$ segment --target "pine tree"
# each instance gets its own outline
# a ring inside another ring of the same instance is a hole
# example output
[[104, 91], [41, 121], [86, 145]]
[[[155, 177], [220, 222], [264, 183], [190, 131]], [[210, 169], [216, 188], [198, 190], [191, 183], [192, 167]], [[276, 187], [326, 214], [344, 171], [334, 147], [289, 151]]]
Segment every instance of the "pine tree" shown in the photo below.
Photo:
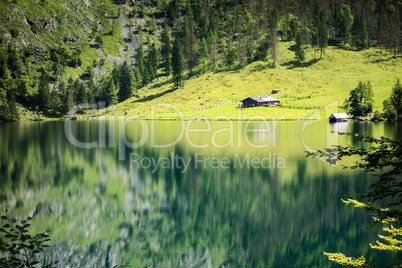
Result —
[[[89, 90], [95, 99], [95, 96], [97, 96], [97, 89], [98, 89], [94, 81], [93, 76], [91, 76], [88, 80], [87, 85], [87, 89], [89, 93]], [[89, 98], [88, 97], [88, 101], [91, 103], [95, 103], [95, 101], [93, 102], [90, 102]]]
[[299, 62], [303, 62], [305, 58], [305, 54], [303, 41], [301, 37], [301, 35], [299, 31], [297, 31], [295, 38], [295, 43], [296, 41], [295, 48], [295, 56], [296, 58]]
[[9, 45], [8, 48], [8, 59], [7, 57], [8, 69], [9, 69], [11, 73], [11, 77], [15, 79], [19, 77], [22, 74], [23, 70], [23, 64], [22, 64], [20, 55], [17, 54], [19, 54], [15, 48], [11, 45]]
[[60, 111], [62, 103], [61, 102], [59, 94], [54, 90], [53, 89], [50, 93], [49, 104], [49, 109], [51, 109], [53, 114], [57, 114]]
[[215, 69], [218, 57], [218, 48], [217, 35], [215, 31], [211, 30], [210, 30], [208, 34], [207, 42], [210, 53], [210, 57], [212, 68]]
[[199, 48], [199, 52], [200, 58], [202, 62], [203, 70], [203, 72], [205, 72], [207, 56], [208, 56], [208, 51], [207, 44], [205, 38], [202, 38]]
[[397, 112], [398, 120], [402, 120], [402, 84], [401, 84], [399, 79], [397, 79], [397, 81], [395, 85], [392, 90], [392, 93], [390, 98], [390, 102]]
[[67, 100], [66, 96], [67, 92], [67, 86], [65, 81], [63, 80], [62, 80], [57, 87], [57, 91], [58, 91], [60, 96], [61, 106], [59, 110], [60, 113], [63, 114], [64, 114], [66, 100]]
[[[67, 82], [64, 92], [62, 96], [62, 100], [63, 106], [62, 111], [63, 109], [63, 114], [67, 114], [71, 110], [74, 105], [74, 99], [73, 95], [74, 83], [73, 79], [70, 77]], [[59, 86], [59, 87], [62, 86], [63, 81], [62, 81]], [[63, 87], [60, 88], [63, 89]]]
[[88, 103], [87, 94], [87, 90], [85, 84], [82, 82], [80, 82], [79, 99], [82, 101], [78, 103]]
[[352, 21], [353, 20], [352, 13], [349, 6], [343, 3], [335, 13], [335, 17], [336, 35], [339, 40], [343, 41], [344, 45], [349, 41], [350, 34]]
[[87, 91], [86, 98], [88, 103], [93, 104], [95, 104], [96, 103], [94, 95], [92, 90], [88, 88]]
[[66, 83], [62, 80], [57, 87], [57, 90], [59, 93], [60, 100], [61, 104], [58, 111], [59, 112], [62, 114], [64, 114], [65, 103], [67, 90], [66, 87]]
[[295, 19], [293, 17], [290, 21], [289, 25], [288, 38], [290, 40], [294, 40], [296, 37], [296, 35], [298, 31], [298, 25]]
[[152, 80], [152, 71], [153, 67], [151, 61], [149, 57], [148, 56], [145, 60], [145, 65], [144, 74], [142, 76], [143, 82], [145, 85], [151, 82]]
[[151, 57], [151, 61], [154, 67], [154, 75], [156, 78], [157, 72], [157, 71], [159, 64], [158, 50], [155, 44], [156, 43], [152, 43], [151, 45], [150, 52]]
[[352, 34], [352, 45], [358, 49], [363, 49], [367, 47], [368, 41], [368, 36], [366, 23], [364, 19], [359, 15], [357, 14], [354, 19], [353, 22], [351, 34]]
[[106, 100], [105, 98], [106, 105], [114, 105], [118, 103], [117, 99], [117, 95], [115, 87], [115, 82], [114, 84], [113, 78], [110, 77], [108, 80], [106, 92]]
[[74, 83], [74, 92], [73, 90], [74, 98], [74, 102], [79, 105], [80, 104], [88, 103], [87, 102], [87, 95], [85, 87], [83, 83], [78, 80], [80, 79], [76, 79], [76, 80]]
[[[393, 50], [394, 57], [396, 60], [398, 51], [402, 53], [402, 8], [394, 8], [395, 11], [393, 11], [390, 19], [390, 23], [388, 39], [387, 46], [392, 52]], [[400, 1], [399, 7], [402, 7], [402, 3]]]
[[172, 27], [174, 27], [176, 24], [176, 18], [177, 6], [177, 2], [175, 1], [169, 1], [168, 6], [166, 11], [167, 21], [168, 19], [168, 24]]
[[[266, 40], [262, 40], [260, 44], [257, 48], [254, 56], [254, 60], [258, 60], [265, 61], [268, 55], [268, 48], [269, 46], [267, 41]], [[276, 38], [275, 36], [274, 40]]]
[[236, 60], [238, 56], [236, 48], [232, 46], [233, 47], [228, 48], [226, 52], [225, 59], [225, 64], [229, 67], [231, 67], [234, 63]]
[[249, 62], [253, 60], [253, 57], [254, 53], [253, 48], [251, 44], [251, 42], [248, 38], [246, 45], [246, 51], [247, 61]]
[[374, 104], [374, 94], [370, 81], [366, 82], [368, 83], [363, 83], [363, 101], [367, 106], [367, 111], [368, 113], [372, 112]]
[[392, 104], [391, 103], [390, 99], [387, 99], [383, 101], [383, 106], [384, 114], [381, 116], [388, 121], [393, 121], [397, 120], [397, 114], [396, 110]]
[[143, 83], [141, 79], [142, 79], [141, 75], [138, 68], [134, 68], [133, 73], [135, 83], [136, 87], [137, 88], [141, 87], [142, 83]]
[[120, 79], [119, 84], [120, 88], [119, 93], [119, 101], [121, 102], [131, 97], [132, 95], [132, 82], [133, 82], [131, 77], [130, 72], [131, 67], [128, 65], [126, 61], [122, 64], [120, 71]]
[[157, 55], [157, 51], [154, 43], [152, 43], [146, 62], [147, 69], [149, 77], [149, 81], [147, 82], [151, 82], [157, 75], [157, 68], [158, 62]]
[[19, 112], [18, 114], [17, 106], [15, 98], [15, 90], [13, 89], [14, 90], [10, 90], [8, 94], [8, 101], [10, 109], [11, 119], [11, 121], [18, 121], [19, 117]]
[[318, 32], [318, 46], [320, 50], [320, 58], [322, 58], [322, 55], [328, 45], [328, 32], [326, 16], [324, 12], [325, 11], [320, 11], [319, 19]]
[[17, 88], [16, 94], [18, 95], [19, 100], [28, 105], [30, 105], [31, 98], [31, 86], [32, 82], [29, 76], [25, 75], [23, 75], [18, 79], [16, 80]]
[[268, 44], [271, 48], [271, 53], [273, 57], [273, 66], [275, 67], [279, 60], [279, 54], [277, 40], [277, 29], [279, 21], [279, 12], [275, 7], [271, 12], [269, 16], [268, 27], [269, 25], [269, 42]]
[[129, 73], [130, 78], [131, 82], [131, 92], [133, 93], [137, 91], [137, 85], [136, 76], [133, 68], [132, 67], [131, 65], [129, 69], [130, 70]]
[[360, 81], [357, 87], [351, 91], [349, 98], [345, 102], [344, 106], [349, 112], [353, 117], [365, 116], [372, 111], [373, 103], [373, 97], [374, 95], [371, 86], [370, 82], [364, 83]]
[[117, 65], [116, 67], [115, 65], [111, 72], [111, 77], [112, 77], [114, 82], [115, 88], [118, 88], [119, 87], [120, 75], [121, 70], [121, 66]]
[[61, 75], [63, 71], [63, 67], [60, 62], [60, 58], [58, 54], [56, 53], [54, 53], [54, 57], [53, 61], [54, 61], [52, 69], [53, 77], [54, 75], [54, 80], [57, 80], [60, 75], [61, 77]]
[[95, 104], [96, 102], [95, 97], [97, 94], [97, 87], [94, 82], [95, 73], [93, 68], [94, 67], [90, 66], [86, 69], [86, 73], [87, 81], [88, 81], [86, 85], [86, 98], [87, 102], [91, 104]]
[[190, 31], [187, 38], [186, 45], [186, 51], [187, 65], [190, 71], [190, 76], [192, 75], [193, 71], [193, 69], [197, 66], [198, 60], [198, 50], [199, 48], [197, 38], [194, 32], [192, 31]]
[[162, 52], [161, 50], [162, 58], [162, 63], [164, 70], [165, 73], [168, 77], [171, 73], [171, 40], [170, 33], [168, 25], [166, 25], [162, 34]]
[[181, 44], [179, 38], [176, 38], [173, 46], [172, 57], [172, 62], [173, 80], [176, 86], [181, 86], [183, 78], [183, 54]]
[[313, 10], [312, 14], [311, 33], [311, 45], [314, 50], [314, 60], [316, 57], [316, 51], [319, 46], [319, 29], [322, 23], [321, 12], [318, 4], [315, 4]]
[[8, 121], [10, 120], [7, 120], [9, 115], [9, 108], [8, 104], [7, 95], [6, 91], [2, 88], [0, 86], [0, 120]]
[[190, 1], [191, 0], [186, 0], [185, 12], [186, 18], [187, 16], [188, 21], [193, 21], [194, 19], [194, 17], [191, 4]]
[[1, 47], [0, 48], [0, 78], [7, 79], [8, 77], [8, 68], [7, 66], [8, 56], [5, 50]]
[[43, 68], [41, 71], [41, 75], [39, 79], [38, 92], [37, 99], [38, 105], [42, 111], [47, 112], [48, 108], [49, 108], [50, 92], [49, 78], [45, 70]]
[[145, 63], [146, 65], [144, 54], [142, 43], [141, 43], [138, 48], [137, 50], [136, 61], [136, 68], [138, 69], [141, 76], [141, 80], [143, 85], [144, 85], [147, 83], [146, 78], [146, 68]]
[[18, 113], [15, 95], [16, 89], [16, 85], [13, 79], [10, 79], [6, 81], [6, 96], [4, 106], [4, 110], [6, 114], [6, 121], [18, 121], [19, 117], [19, 113]]
[[70, 111], [73, 107], [74, 106], [73, 93], [71, 89], [72, 88], [67, 88], [66, 91], [66, 93], [64, 101], [64, 105], [63, 110], [65, 115], [66, 114], [70, 112]]
[[[190, 31], [189, 28], [189, 20], [187, 16], [184, 19], [181, 34], [180, 32], [180, 36], [183, 41], [184, 46], [186, 47], [187, 45], [188, 36]], [[185, 50], [184, 52], [186, 52]]]

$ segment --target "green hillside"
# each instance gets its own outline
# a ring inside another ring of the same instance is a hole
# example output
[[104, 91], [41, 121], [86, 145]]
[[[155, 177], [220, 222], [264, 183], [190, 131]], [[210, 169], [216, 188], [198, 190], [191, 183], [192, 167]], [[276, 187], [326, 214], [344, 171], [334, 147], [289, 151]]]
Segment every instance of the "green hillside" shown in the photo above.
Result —
[[[229, 70], [218, 72], [209, 72], [185, 81], [184, 86], [176, 89], [170, 78], [160, 78], [154, 83], [139, 91], [140, 98], [133, 97], [112, 108], [106, 109], [106, 116], [121, 116], [127, 112], [127, 116], [134, 117], [151, 118], [151, 107], [154, 106], [155, 118], [166, 119], [178, 119], [182, 116], [168, 104], [177, 107], [183, 114], [184, 118], [188, 119], [201, 118], [216, 119], [228, 117], [232, 119], [244, 119], [261, 116], [267, 119], [297, 119], [307, 115], [325, 106], [325, 110], [308, 118], [315, 119], [327, 119], [330, 113], [338, 111], [337, 105], [342, 106], [350, 91], [356, 87], [359, 81], [371, 81], [374, 92], [374, 110], [382, 110], [382, 102], [388, 98], [397, 79], [402, 72], [401, 58], [394, 59], [391, 54], [375, 48], [361, 51], [355, 51], [340, 49], [336, 47], [329, 47], [321, 60], [314, 61], [314, 54], [310, 51], [306, 52], [308, 58], [306, 67], [301, 67], [294, 62], [294, 53], [290, 50], [291, 42], [282, 42], [280, 46], [281, 64], [275, 68], [270, 68], [267, 62], [255, 62], [240, 70]], [[281, 99], [282, 107], [260, 107], [238, 110], [239, 101], [250, 96], [271, 96]], [[99, 111], [89, 113], [89, 118], [95, 116]], [[279, 89], [279, 93], [272, 95], [272, 89]]]
[[[305, 118], [320, 119], [337, 110], [360, 81], [370, 81], [374, 94], [374, 110], [383, 110], [382, 102], [390, 96], [392, 88], [401, 72], [402, 32], [401, 25], [402, 3], [396, 0], [360, 1], [342, 1], [334, 6], [329, 0], [320, 2], [287, 0], [273, 3], [269, 1], [229, 1], [164, 0], [142, 1], [120, 0], [62, 0], [0, 0], [0, 120], [7, 121], [53, 119], [64, 119], [75, 106], [84, 103], [113, 105], [105, 111], [83, 111], [78, 118], [94, 118], [98, 115], [123, 115], [146, 118], [179, 119], [227, 117], [233, 119], [245, 119], [257, 116], [267, 118], [294, 119]], [[240, 100], [252, 96], [270, 96], [273, 89], [280, 89], [275, 96], [281, 99], [282, 107], [237, 110]], [[311, 114], [325, 106], [319, 113]]]

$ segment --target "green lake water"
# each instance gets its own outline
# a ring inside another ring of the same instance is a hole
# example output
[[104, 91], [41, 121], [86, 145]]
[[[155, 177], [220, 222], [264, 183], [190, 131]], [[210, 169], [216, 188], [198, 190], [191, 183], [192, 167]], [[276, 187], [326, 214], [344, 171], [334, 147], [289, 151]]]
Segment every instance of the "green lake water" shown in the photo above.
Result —
[[369, 243], [376, 243], [376, 232], [361, 227], [370, 223], [370, 218], [365, 211], [344, 205], [341, 200], [351, 194], [365, 191], [373, 179], [357, 170], [344, 170], [341, 165], [331, 166], [322, 161], [305, 157], [305, 151], [320, 149], [336, 144], [362, 146], [359, 142], [331, 133], [331, 131], [351, 131], [379, 137], [401, 138], [402, 124], [357, 122], [329, 124], [325, 121], [309, 122], [249, 122], [137, 121], [111, 120], [105, 121], [34, 122], [0, 124], [0, 207], [18, 218], [34, 216], [32, 224], [33, 232], [49, 231], [52, 239], [45, 262], [59, 260], [59, 267], [110, 267], [127, 264], [131, 267], [151, 266], [156, 267], [244, 267], [338, 267], [329, 261], [323, 252], [342, 252], [349, 256], [366, 256], [371, 261], [376, 261], [380, 268], [397, 257], [393, 253], [379, 253], [369, 248]]

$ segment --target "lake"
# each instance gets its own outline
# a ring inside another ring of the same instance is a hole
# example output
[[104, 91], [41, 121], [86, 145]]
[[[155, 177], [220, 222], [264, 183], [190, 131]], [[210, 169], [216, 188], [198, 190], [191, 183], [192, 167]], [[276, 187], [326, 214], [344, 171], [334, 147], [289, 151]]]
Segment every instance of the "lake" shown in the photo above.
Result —
[[373, 180], [357, 170], [343, 169], [341, 165], [331, 166], [324, 161], [305, 157], [305, 151], [321, 149], [336, 144], [362, 146], [349, 137], [339, 136], [330, 131], [351, 131], [379, 137], [401, 138], [402, 124], [379, 122], [353, 122], [330, 124], [325, 121], [267, 121], [234, 122], [222, 121], [128, 121], [118, 119], [105, 121], [29, 122], [0, 124], [0, 206], [20, 219], [33, 215], [32, 232], [48, 230], [52, 239], [44, 262], [59, 260], [58, 267], [112, 267], [116, 265], [171, 267], [213, 267], [222, 266], [299, 267], [335, 267], [322, 252], [342, 252], [349, 256], [359, 257], [363, 255], [381, 267], [395, 258], [395, 254], [375, 252], [368, 245], [377, 241], [376, 232], [361, 227], [370, 223], [370, 218], [365, 211], [344, 205], [341, 200], [351, 194], [365, 191]]

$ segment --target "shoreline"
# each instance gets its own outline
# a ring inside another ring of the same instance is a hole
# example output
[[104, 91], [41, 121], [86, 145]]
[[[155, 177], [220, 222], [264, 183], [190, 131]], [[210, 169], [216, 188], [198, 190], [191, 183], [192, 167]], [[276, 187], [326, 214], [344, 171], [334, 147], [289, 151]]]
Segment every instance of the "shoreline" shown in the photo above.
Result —
[[[149, 121], [185, 121], [183, 122], [192, 121], [201, 122], [210, 121], [214, 121], [218, 122], [223, 121], [234, 121], [238, 122], [257, 121], [255, 122], [264, 121], [268, 121], [272, 122], [277, 121], [286, 121], [290, 122], [297, 121], [330, 121], [327, 119], [305, 119], [301, 120], [295, 119], [286, 119], [280, 118], [276, 119], [268, 118], [243, 119], [232, 118], [212, 119], [207, 118], [203, 119], [197, 118], [157, 118], [157, 119], [138, 117], [140, 118], [132, 118], [125, 116], [120, 116], [125, 118], [125, 120], [130, 121], [136, 121], [140, 120]], [[1, 121], [0, 119], [0, 124], [13, 123], [36, 122], [66, 121], [108, 121], [108, 120], [112, 121], [116, 120], [120, 117], [110, 116], [111, 118], [94, 117], [88, 118], [83, 118], [77, 117], [76, 119], [62, 118], [47, 118], [39, 120], [20, 120], [11, 122]], [[354, 119], [350, 119], [346, 121], [336, 122], [328, 122], [332, 124], [338, 123], [353, 122], [390, 122], [385, 120], [374, 120], [366, 119], [368, 120]], [[392, 121], [389, 123], [394, 123], [399, 121]]]

